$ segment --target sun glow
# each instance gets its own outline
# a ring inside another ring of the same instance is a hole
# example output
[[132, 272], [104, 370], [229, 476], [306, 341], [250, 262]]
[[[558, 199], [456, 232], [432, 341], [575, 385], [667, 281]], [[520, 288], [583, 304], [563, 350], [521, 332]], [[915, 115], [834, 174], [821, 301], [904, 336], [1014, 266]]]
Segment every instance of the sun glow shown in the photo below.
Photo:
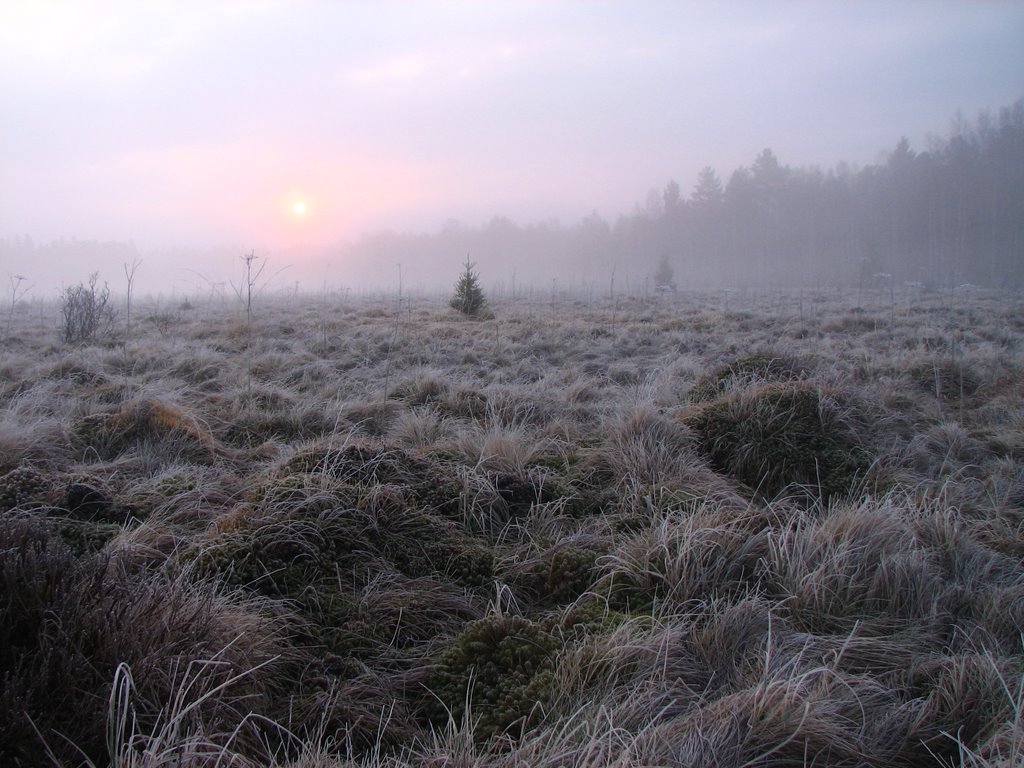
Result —
[[307, 204], [303, 201], [299, 200], [292, 203], [291, 208], [292, 213], [299, 216], [304, 216], [307, 212]]

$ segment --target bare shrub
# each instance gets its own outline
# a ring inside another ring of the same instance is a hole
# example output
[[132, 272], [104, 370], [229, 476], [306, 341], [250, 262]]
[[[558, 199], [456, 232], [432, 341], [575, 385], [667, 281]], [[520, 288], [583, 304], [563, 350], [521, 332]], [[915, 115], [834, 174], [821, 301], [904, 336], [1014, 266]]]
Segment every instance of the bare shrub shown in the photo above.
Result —
[[113, 331], [116, 312], [110, 304], [110, 291], [105, 283], [101, 289], [97, 287], [98, 273], [92, 273], [87, 284], [83, 283], [65, 289], [61, 294], [62, 326], [62, 338], [65, 343], [85, 343], [109, 336]]

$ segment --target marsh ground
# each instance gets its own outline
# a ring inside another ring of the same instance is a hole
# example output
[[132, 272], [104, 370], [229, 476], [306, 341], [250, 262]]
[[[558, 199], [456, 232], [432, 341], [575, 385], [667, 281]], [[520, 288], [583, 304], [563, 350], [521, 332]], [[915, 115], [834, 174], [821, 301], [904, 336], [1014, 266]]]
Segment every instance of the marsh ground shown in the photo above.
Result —
[[13, 308], [0, 355], [0, 750], [6, 764], [123, 766], [554, 765], [1018, 765], [1024, 738], [1024, 298], [997, 294], [831, 290], [598, 297], [551, 294], [493, 300], [493, 318], [469, 321], [447, 307], [447, 297], [326, 295], [260, 298], [250, 323], [235, 303], [140, 301], [117, 339], [72, 347], [59, 342], [57, 304], [22, 302]]

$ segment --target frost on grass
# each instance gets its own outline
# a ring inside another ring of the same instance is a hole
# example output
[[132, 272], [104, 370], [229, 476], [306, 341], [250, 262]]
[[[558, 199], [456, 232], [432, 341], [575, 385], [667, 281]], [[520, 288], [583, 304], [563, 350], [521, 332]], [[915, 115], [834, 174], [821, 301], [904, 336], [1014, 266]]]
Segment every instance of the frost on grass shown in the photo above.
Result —
[[58, 304], [13, 310], [0, 379], [0, 764], [310, 766], [573, 765], [1009, 765], [1024, 745], [1024, 470], [1021, 300], [996, 294], [883, 296], [874, 303], [832, 291], [806, 297], [813, 322], [792, 295], [675, 294], [670, 303], [637, 296], [507, 302], [495, 297], [479, 322], [463, 322], [443, 297], [412, 296], [399, 320], [377, 300], [326, 296], [264, 305], [250, 323], [232, 306], [196, 300], [165, 323], [166, 308], [142, 303], [125, 345], [57, 343]]

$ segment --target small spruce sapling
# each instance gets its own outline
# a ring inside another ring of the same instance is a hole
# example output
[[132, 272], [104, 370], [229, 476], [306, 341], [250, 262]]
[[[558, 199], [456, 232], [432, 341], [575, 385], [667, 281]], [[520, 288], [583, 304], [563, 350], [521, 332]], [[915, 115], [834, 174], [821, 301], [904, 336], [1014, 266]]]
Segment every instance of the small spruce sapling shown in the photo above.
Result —
[[470, 317], [478, 317], [484, 314], [487, 308], [487, 302], [479, 283], [479, 279], [474, 269], [474, 265], [467, 256], [464, 268], [457, 282], [454, 293], [449, 303], [451, 307]]

